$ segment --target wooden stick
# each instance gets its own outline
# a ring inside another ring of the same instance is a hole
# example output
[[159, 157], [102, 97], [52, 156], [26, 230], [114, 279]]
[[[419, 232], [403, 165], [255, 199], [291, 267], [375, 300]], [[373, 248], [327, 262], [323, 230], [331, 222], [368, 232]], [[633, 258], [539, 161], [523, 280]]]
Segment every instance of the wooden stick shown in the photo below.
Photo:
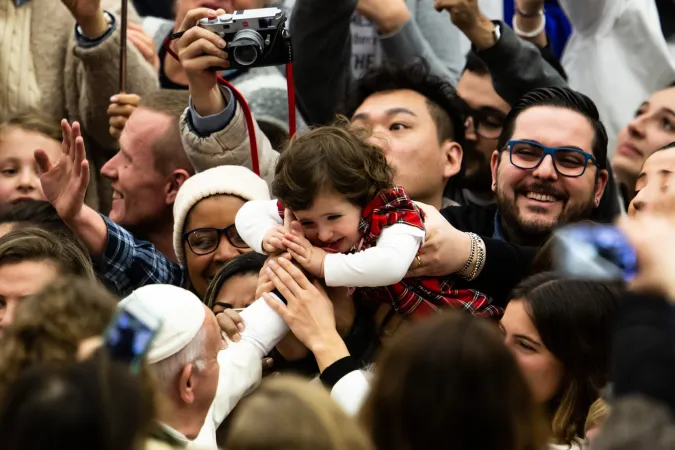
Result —
[[126, 80], [127, 46], [128, 9], [128, 0], [121, 0], [122, 4], [121, 13], [121, 29], [120, 46], [119, 87], [118, 92], [123, 93], [125, 92]]

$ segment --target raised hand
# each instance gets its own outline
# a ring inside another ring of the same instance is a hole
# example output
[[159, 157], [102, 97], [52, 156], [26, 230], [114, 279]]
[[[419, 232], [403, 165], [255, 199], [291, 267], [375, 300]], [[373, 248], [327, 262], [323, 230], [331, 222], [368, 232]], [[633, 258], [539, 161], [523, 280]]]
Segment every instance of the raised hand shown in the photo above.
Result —
[[291, 232], [286, 234], [281, 242], [289, 252], [293, 260], [297, 261], [307, 272], [316, 277], [323, 278], [324, 276], [323, 266], [326, 253], [325, 251], [315, 246], [303, 236], [299, 222], [293, 222]]
[[67, 7], [78, 24], [81, 28], [84, 35], [89, 38], [96, 38], [102, 36], [108, 28], [108, 24], [103, 13], [100, 0], [61, 0], [62, 4]]
[[80, 126], [78, 122], [74, 122], [72, 128], [65, 119], [60, 122], [63, 136], [62, 147], [62, 152], [59, 160], [52, 164], [46, 152], [41, 149], [35, 150], [34, 156], [39, 168], [41, 185], [46, 198], [54, 207], [61, 218], [67, 222], [74, 219], [83, 208], [86, 191], [89, 184], [90, 176], [83, 139], [80, 132]]
[[109, 131], [112, 137], [119, 140], [122, 131], [129, 117], [138, 106], [140, 102], [140, 97], [135, 94], [124, 94], [120, 93], [112, 97], [107, 113], [109, 117]]
[[205, 8], [198, 8], [188, 12], [180, 30], [184, 35], [176, 42], [176, 52], [188, 79], [190, 92], [192, 96], [194, 106], [198, 113], [203, 116], [215, 114], [225, 109], [225, 101], [217, 87], [217, 73], [213, 68], [229, 68], [228, 56], [225, 50], [227, 44], [220, 36], [196, 25], [203, 18], [215, 19], [218, 15], [226, 13], [221, 9], [215, 11]]
[[160, 68], [160, 61], [152, 37], [147, 34], [140, 25], [130, 22], [128, 25], [127, 36], [128, 40], [137, 48], [145, 60], [153, 66], [157, 72]]

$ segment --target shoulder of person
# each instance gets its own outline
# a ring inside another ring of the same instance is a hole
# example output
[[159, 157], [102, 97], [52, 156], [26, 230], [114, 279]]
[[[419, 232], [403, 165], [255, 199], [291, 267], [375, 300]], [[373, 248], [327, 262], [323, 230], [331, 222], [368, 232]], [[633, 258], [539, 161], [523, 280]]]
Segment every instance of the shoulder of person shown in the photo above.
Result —
[[[451, 206], [441, 209], [440, 212], [447, 221], [456, 228], [462, 231], [474, 232], [478, 234], [485, 234], [482, 229], [489, 228], [493, 228], [494, 216], [497, 210], [496, 205], [483, 206], [471, 205], [463, 205], [459, 206]], [[490, 235], [493, 233], [487, 233]]]

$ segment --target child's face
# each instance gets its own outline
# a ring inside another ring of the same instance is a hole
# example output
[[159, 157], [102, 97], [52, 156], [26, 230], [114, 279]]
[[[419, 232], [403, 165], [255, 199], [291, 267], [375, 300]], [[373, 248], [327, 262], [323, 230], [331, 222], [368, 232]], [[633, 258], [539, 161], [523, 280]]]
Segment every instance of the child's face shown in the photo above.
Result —
[[45, 200], [44, 195], [40, 184], [38, 168], [33, 156], [36, 149], [44, 149], [53, 163], [58, 160], [61, 152], [61, 146], [59, 142], [37, 132], [24, 130], [16, 127], [11, 127], [0, 134], [0, 204], [13, 203], [20, 200], [27, 199]]
[[360, 207], [356, 206], [334, 191], [319, 193], [315, 198], [312, 207], [306, 210], [294, 211], [295, 216], [302, 225], [306, 238], [315, 246], [331, 252], [346, 253], [360, 241], [360, 235], [358, 229], [362, 211]]

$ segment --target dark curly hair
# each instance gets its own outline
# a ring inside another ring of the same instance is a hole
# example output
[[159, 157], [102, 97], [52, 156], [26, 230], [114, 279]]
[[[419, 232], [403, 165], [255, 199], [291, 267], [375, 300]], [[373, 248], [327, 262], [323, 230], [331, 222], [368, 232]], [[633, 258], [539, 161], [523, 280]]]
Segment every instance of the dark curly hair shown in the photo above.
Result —
[[275, 176], [272, 186], [272, 193], [287, 208], [294, 210], [305, 210], [311, 207], [317, 194], [326, 190], [333, 190], [344, 196], [351, 202], [364, 208], [379, 192], [393, 186], [393, 170], [388, 164], [384, 154], [380, 149], [368, 143], [366, 135], [360, 130], [350, 129], [347, 119], [342, 118], [334, 125], [315, 128], [308, 132], [294, 136], [280, 156], [275, 169]]
[[465, 138], [465, 129], [464, 124], [466, 120], [465, 107], [457, 95], [453, 86], [439, 77], [430, 74], [428, 64], [423, 59], [412, 64], [406, 65], [387, 63], [366, 73], [356, 84], [341, 109], [344, 115], [351, 117], [361, 104], [371, 95], [382, 92], [398, 90], [410, 90], [418, 93], [426, 98], [429, 111], [436, 125], [439, 143], [449, 139], [463, 145]]

